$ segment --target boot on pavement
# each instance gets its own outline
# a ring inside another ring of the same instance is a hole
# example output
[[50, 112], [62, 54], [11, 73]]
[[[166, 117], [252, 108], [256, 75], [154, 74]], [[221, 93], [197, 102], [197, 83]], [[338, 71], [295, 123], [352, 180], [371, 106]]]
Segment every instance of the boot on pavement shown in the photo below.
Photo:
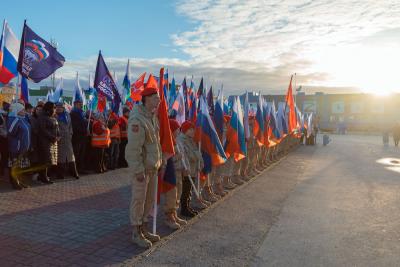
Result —
[[139, 225], [137, 226], [133, 226], [132, 238], [132, 242], [142, 248], [146, 248], [147, 249], [151, 247], [152, 245], [151, 241], [145, 238], [141, 230], [141, 226]]
[[245, 182], [241, 180], [240, 177], [241, 176], [236, 175], [232, 178], [232, 182], [238, 185], [243, 185], [244, 183]]
[[142, 225], [141, 229], [143, 234], [146, 239], [147, 239], [152, 243], [154, 243], [160, 241], [160, 236], [156, 234], [152, 234], [152, 233], [148, 231], [147, 225], [146, 223]]
[[221, 197], [224, 197], [227, 193], [224, 189], [221, 182], [217, 183], [215, 185], [215, 190], [214, 190], [216, 194], [217, 194]]
[[233, 182], [231, 182], [229, 177], [224, 177], [223, 181], [224, 179], [223, 185], [225, 189], [231, 190], [237, 187], [237, 185], [232, 183]]
[[187, 221], [178, 217], [176, 210], [173, 214], [175, 220], [180, 226], [187, 225]]
[[165, 223], [169, 228], [173, 230], [177, 230], [180, 229], [180, 224], [177, 223], [175, 218], [173, 214], [175, 213], [173, 212], [169, 212], [165, 214], [166, 216]]

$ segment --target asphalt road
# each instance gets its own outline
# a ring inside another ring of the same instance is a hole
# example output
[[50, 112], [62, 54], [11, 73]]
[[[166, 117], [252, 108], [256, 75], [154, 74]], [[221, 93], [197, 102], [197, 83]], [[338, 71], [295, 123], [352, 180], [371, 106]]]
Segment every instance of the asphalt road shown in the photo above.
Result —
[[152, 266], [391, 266], [400, 266], [400, 193], [400, 150], [393, 147], [386, 148], [382, 147], [381, 136], [332, 136], [332, 143], [325, 147], [320, 145], [314, 147], [302, 146], [278, 163], [267, 170], [249, 183], [241, 187], [196, 219], [186, 228], [160, 243], [151, 253], [125, 262], [125, 265]]

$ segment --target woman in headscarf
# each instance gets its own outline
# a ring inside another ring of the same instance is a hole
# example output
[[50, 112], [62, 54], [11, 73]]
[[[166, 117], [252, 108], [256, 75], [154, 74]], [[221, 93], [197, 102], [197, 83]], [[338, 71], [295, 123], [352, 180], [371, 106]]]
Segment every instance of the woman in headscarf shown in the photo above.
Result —
[[60, 133], [60, 138], [57, 143], [58, 149], [58, 156], [56, 172], [59, 179], [64, 179], [65, 170], [67, 166], [74, 178], [79, 179], [79, 177], [76, 166], [72, 143], [72, 138], [73, 132], [71, 120], [69, 114], [65, 110], [64, 103], [58, 102], [60, 103], [56, 103], [56, 117], [58, 122]]
[[9, 117], [7, 121], [8, 145], [9, 153], [9, 163], [8, 167], [11, 168], [10, 181], [14, 189], [21, 190], [22, 188], [27, 186], [20, 181], [19, 178], [22, 169], [30, 167], [30, 162], [28, 157], [28, 153], [30, 149], [31, 141], [31, 128], [29, 123], [25, 119], [25, 111], [24, 106], [20, 103], [13, 103], [10, 108], [11, 112]]
[[57, 157], [58, 149], [57, 143], [60, 139], [59, 128], [57, 120], [55, 117], [55, 107], [54, 103], [50, 102], [46, 102], [44, 105], [42, 114], [39, 117], [38, 123], [39, 125], [39, 143], [40, 163], [43, 164], [43, 170], [39, 172], [39, 176], [38, 179], [44, 183], [50, 184], [53, 183], [48, 176], [48, 169], [49, 167], [57, 165], [58, 155]]

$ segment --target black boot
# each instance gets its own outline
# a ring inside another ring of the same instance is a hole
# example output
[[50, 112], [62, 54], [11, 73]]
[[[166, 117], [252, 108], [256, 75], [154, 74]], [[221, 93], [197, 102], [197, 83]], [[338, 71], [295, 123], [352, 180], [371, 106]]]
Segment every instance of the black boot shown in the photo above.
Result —
[[48, 168], [45, 168], [45, 169], [39, 172], [38, 180], [46, 184], [53, 184], [53, 183], [47, 175]]
[[192, 218], [192, 217], [196, 216], [196, 213], [191, 209], [189, 205], [190, 203], [191, 185], [189, 180], [188, 177], [184, 177], [182, 181], [182, 188], [181, 203], [181, 207], [180, 214], [183, 216]]
[[55, 173], [56, 171], [56, 178], [59, 179], [63, 179], [65, 178], [64, 174], [65, 172], [64, 163], [58, 163], [56, 167], [54, 168], [56, 168]]
[[80, 179], [79, 174], [76, 167], [76, 163], [73, 161], [74, 162], [70, 162], [68, 163], [69, 167], [71, 173], [74, 178], [79, 179], [79, 177]]

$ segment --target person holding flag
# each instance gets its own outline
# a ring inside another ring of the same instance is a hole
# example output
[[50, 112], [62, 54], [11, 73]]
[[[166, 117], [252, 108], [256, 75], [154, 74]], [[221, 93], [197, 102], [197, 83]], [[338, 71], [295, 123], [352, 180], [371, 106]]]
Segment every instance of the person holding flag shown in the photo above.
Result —
[[155, 197], [155, 187], [158, 171], [162, 164], [162, 152], [159, 131], [159, 123], [156, 114], [160, 101], [157, 83], [154, 77], [150, 74], [145, 88], [141, 93], [142, 100], [142, 105], [135, 105], [130, 115], [128, 122], [128, 143], [126, 148], [128, 159], [128, 163], [134, 172], [132, 179], [132, 197], [130, 205], [130, 220], [132, 227], [132, 242], [140, 247], [147, 248], [151, 247], [152, 243], [161, 240], [158, 235], [149, 233], [147, 225], [148, 221], [148, 216], [152, 208]]
[[130, 110], [128, 107], [124, 107], [122, 117], [121, 115], [118, 122], [120, 129], [120, 143], [119, 147], [118, 166], [120, 168], [127, 168], [128, 164], [125, 157], [125, 149], [128, 142], [128, 137], [127, 133], [128, 121]]

